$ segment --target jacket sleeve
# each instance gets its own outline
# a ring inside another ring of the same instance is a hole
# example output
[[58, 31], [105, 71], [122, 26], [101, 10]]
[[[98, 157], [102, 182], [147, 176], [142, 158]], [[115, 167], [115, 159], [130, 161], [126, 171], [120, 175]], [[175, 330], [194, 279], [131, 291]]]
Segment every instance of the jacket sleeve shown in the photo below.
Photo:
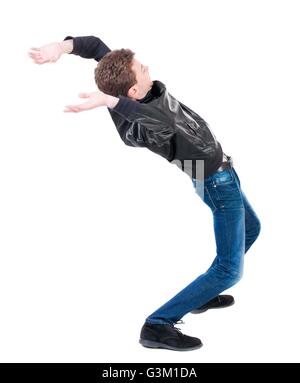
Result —
[[115, 125], [118, 133], [123, 142], [128, 146], [139, 147], [145, 147], [147, 146], [143, 132], [143, 127], [139, 123], [135, 122], [130, 122], [124, 119], [119, 115], [110, 111], [110, 108], [108, 110]]
[[172, 121], [169, 114], [165, 113], [162, 109], [154, 106], [150, 104], [144, 104], [137, 101], [124, 96], [118, 96], [119, 100], [116, 106], [113, 108], [111, 110], [117, 113], [125, 119], [131, 122], [136, 121], [141, 123], [145, 123], [152, 127], [159, 129], [159, 126], [164, 125], [172, 125]]
[[131, 122], [125, 119], [119, 114], [114, 113], [109, 107], [108, 110], [114, 122], [118, 132], [122, 140], [127, 146], [138, 147], [145, 147], [157, 154], [161, 155], [163, 157], [169, 161], [172, 161], [174, 157], [175, 151], [174, 140], [173, 142], [174, 136], [173, 130], [171, 127], [161, 126], [155, 130], [149, 128], [148, 124], [142, 124], [136, 121]]
[[88, 36], [76, 37], [68, 36], [63, 39], [65, 40], [73, 39], [74, 48], [71, 54], [77, 55], [81, 57], [90, 59], [94, 59], [99, 62], [105, 54], [111, 51], [98, 37], [92, 36]]

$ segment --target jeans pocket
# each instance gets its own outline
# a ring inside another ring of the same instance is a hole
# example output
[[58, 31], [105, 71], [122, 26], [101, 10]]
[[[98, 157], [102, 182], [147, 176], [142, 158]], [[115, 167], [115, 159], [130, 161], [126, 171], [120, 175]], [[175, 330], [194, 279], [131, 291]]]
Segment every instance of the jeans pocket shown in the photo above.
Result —
[[214, 185], [225, 185], [234, 183], [235, 179], [234, 180], [234, 176], [231, 170], [223, 170], [223, 171], [215, 173], [213, 180]]
[[213, 185], [215, 192], [216, 198], [218, 202], [217, 205], [222, 208], [234, 208], [234, 209], [243, 207], [243, 200], [241, 194], [240, 188], [238, 182], [231, 171], [220, 172], [220, 175], [213, 181]]

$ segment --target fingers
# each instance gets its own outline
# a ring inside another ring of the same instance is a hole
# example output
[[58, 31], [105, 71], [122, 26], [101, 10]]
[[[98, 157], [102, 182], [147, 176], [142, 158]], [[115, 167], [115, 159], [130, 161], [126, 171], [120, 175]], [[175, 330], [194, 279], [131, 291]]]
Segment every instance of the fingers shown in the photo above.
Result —
[[28, 52], [29, 57], [32, 59], [33, 59], [34, 62], [38, 64], [42, 64], [44, 61], [41, 56], [39, 52]]
[[[32, 57], [36, 57], [41, 55], [41, 53], [39, 49], [35, 49], [37, 50], [28, 51], [28, 54]], [[31, 49], [33, 49], [32, 47]]]
[[81, 111], [79, 107], [74, 105], [68, 105], [66, 106], [65, 107], [64, 113], [65, 112], [72, 112], [76, 113]]
[[38, 57], [37, 56], [37, 55], [30, 52], [28, 52], [28, 55], [32, 58]]
[[[30, 58], [35, 62], [33, 63], [39, 64], [43, 64], [47, 62], [50, 62], [50, 60], [47, 60], [43, 58], [42, 57], [39, 53], [35, 53], [29, 52], [28, 54]], [[54, 60], [53, 62], [55, 62]]]
[[[75, 113], [90, 109], [90, 103], [89, 101], [79, 105], [66, 105], [65, 108], [64, 112], [73, 112]], [[89, 98], [91, 94], [82, 92], [77, 95], [82, 98]]]
[[40, 55], [40, 51], [30, 51], [27, 53], [33, 56], [35, 56]]
[[49, 61], [45, 60], [44, 60], [40, 58], [41, 59], [33, 59], [33, 62], [37, 64], [43, 64]]
[[45, 50], [43, 47], [39, 48], [31, 47], [31, 51], [28, 52], [29, 57], [33, 59], [36, 64], [53, 63], [55, 63], [58, 59], [59, 57], [56, 55], [46, 51]]
[[28, 54], [31, 58], [36, 59], [41, 58], [40, 54], [38, 53], [36, 53], [28, 52]]

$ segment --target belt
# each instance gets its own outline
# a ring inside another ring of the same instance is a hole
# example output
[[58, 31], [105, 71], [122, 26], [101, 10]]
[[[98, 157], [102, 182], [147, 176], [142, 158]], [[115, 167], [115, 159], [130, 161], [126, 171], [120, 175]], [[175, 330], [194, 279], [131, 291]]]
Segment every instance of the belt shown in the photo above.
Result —
[[216, 171], [216, 172], [220, 172], [233, 167], [233, 164], [232, 157], [228, 156], [225, 155], [227, 159], [227, 161], [222, 162], [220, 166]]

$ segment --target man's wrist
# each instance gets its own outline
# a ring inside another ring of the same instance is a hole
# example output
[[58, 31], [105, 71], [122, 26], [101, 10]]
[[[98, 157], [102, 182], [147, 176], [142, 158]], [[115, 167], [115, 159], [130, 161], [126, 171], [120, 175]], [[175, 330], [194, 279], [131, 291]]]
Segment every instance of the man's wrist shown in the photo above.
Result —
[[119, 101], [119, 98], [109, 95], [106, 95], [106, 106], [111, 109], [112, 109], [116, 106]]
[[62, 52], [68, 54], [72, 52], [74, 48], [73, 39], [69, 39], [59, 43], [60, 46], [62, 50]]

